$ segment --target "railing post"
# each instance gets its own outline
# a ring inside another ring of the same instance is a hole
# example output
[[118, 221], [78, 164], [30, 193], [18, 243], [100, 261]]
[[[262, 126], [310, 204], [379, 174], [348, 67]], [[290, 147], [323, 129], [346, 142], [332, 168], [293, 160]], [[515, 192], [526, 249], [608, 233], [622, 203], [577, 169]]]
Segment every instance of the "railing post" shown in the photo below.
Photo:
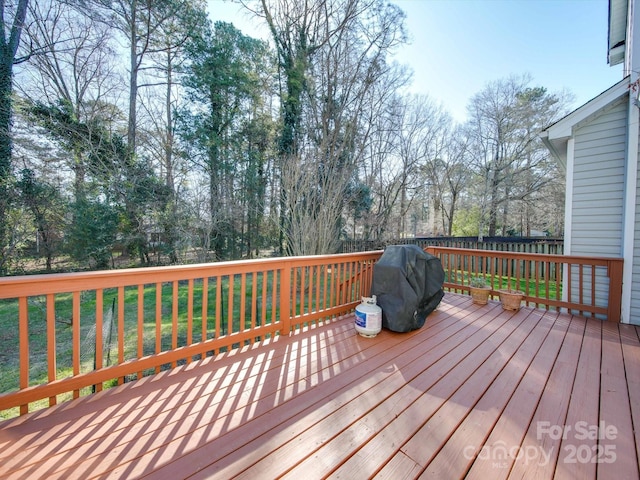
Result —
[[617, 259], [609, 261], [607, 266], [609, 281], [609, 292], [608, 303], [607, 320], [619, 323], [621, 320], [622, 281], [623, 273], [623, 261]]
[[291, 275], [292, 273], [291, 262], [287, 261], [280, 271], [280, 318], [281, 324], [280, 335], [289, 335], [291, 328]]
[[[26, 296], [21, 296], [19, 299], [19, 351], [20, 365], [19, 388], [22, 389], [26, 389], [29, 385], [29, 335], [28, 304], [28, 300]], [[22, 404], [20, 407], [20, 416], [28, 413], [29, 404]]]

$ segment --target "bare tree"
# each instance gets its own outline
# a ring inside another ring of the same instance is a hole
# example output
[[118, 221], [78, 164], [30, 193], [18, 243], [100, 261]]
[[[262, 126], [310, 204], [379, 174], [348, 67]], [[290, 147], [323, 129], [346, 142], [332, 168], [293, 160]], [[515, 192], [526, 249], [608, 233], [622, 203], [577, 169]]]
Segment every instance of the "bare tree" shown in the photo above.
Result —
[[[256, 2], [240, 1], [246, 8], [265, 20], [273, 38], [279, 63], [279, 70], [284, 83], [280, 88], [280, 98], [282, 125], [278, 144], [280, 176], [285, 168], [297, 156], [303, 136], [303, 95], [308, 88], [307, 77], [310, 62], [319, 48], [340, 30], [341, 26], [357, 13], [352, 9], [354, 2], [350, 0], [344, 9], [340, 8], [342, 2], [330, 0], [317, 0], [310, 2], [283, 2], [276, 0], [257, 0]], [[288, 192], [281, 186], [279, 209], [280, 213], [279, 228], [280, 235], [279, 242], [280, 253], [284, 253], [284, 234], [286, 230], [287, 216], [285, 205], [288, 201], [286, 197]]]
[[[113, 109], [113, 102], [118, 96], [118, 82], [114, 71], [115, 53], [111, 46], [112, 39], [108, 26], [99, 23], [67, 4], [56, 1], [35, 2], [29, 9], [32, 20], [26, 32], [33, 51], [21, 74], [20, 92], [33, 103], [63, 107], [75, 121], [88, 124], [97, 119], [113, 123], [117, 118], [117, 109]], [[77, 200], [84, 196], [87, 146], [76, 143], [69, 146], [71, 150], [70, 166], [75, 175], [74, 195]]]
[[[306, 205], [310, 216], [333, 206], [328, 204], [336, 201], [339, 205], [338, 211], [342, 213], [346, 198], [347, 187], [354, 179], [367, 139], [358, 136], [367, 129], [360, 128], [369, 93], [389, 69], [386, 60], [389, 51], [404, 41], [403, 12], [396, 7], [377, 0], [317, 0], [313, 2], [270, 2], [262, 0], [256, 10], [267, 21], [278, 52], [281, 72], [286, 84], [281, 94], [283, 125], [279, 149], [282, 172], [282, 184], [285, 188], [284, 171], [290, 171], [292, 162], [306, 162], [300, 166], [300, 172], [310, 172], [307, 162], [315, 164], [316, 194], [313, 206], [310, 202], [296, 203], [297, 192], [283, 188], [281, 205], [282, 231], [291, 234], [290, 242], [299, 244], [298, 236], [312, 234], [309, 230], [293, 233], [292, 229], [298, 225], [290, 206]], [[329, 234], [338, 238], [341, 228], [341, 213], [330, 226], [323, 222], [323, 227], [332, 229]], [[315, 251], [307, 253], [327, 253]]]
[[[416, 210], [422, 210], [422, 203], [428, 202], [432, 205], [439, 199], [444, 187], [441, 183], [441, 173], [436, 165], [441, 158], [448, 139], [450, 119], [444, 110], [425, 96], [406, 95], [396, 96], [370, 119], [374, 127], [367, 161], [363, 165], [363, 172], [373, 192], [374, 203], [368, 223], [372, 238], [380, 241], [384, 239], [386, 231], [396, 237], [402, 236], [417, 228]], [[409, 229], [408, 216], [411, 215], [412, 225]], [[420, 205], [413, 205], [419, 200]], [[434, 201], [429, 202], [430, 195]]]
[[[415, 196], [421, 191], [428, 190], [432, 192], [432, 205], [441, 198], [443, 189], [440, 174], [436, 165], [443, 155], [443, 149], [448, 140], [447, 136], [451, 123], [451, 119], [441, 106], [437, 105], [427, 97], [423, 96], [410, 95], [401, 99], [400, 122], [400, 127], [397, 132], [398, 138], [398, 154], [402, 167], [402, 180], [401, 184], [397, 235], [404, 236], [407, 232], [406, 217]], [[435, 204], [435, 213], [440, 211], [439, 205]], [[427, 169], [431, 161], [433, 168]], [[431, 174], [425, 177], [424, 172]]]
[[458, 201], [465, 188], [471, 173], [466, 161], [468, 154], [468, 139], [464, 134], [462, 129], [458, 128], [451, 132], [449, 139], [445, 146], [442, 164], [442, 170], [441, 174], [444, 179], [444, 185], [441, 191], [441, 197], [439, 201], [442, 211], [442, 230], [446, 235], [451, 236], [453, 227], [454, 220], [458, 205]]
[[401, 164], [397, 160], [397, 153], [399, 149], [397, 132], [401, 127], [401, 116], [399, 112], [399, 99], [396, 95], [390, 98], [385, 98], [383, 102], [368, 110], [369, 115], [367, 119], [369, 138], [365, 158], [361, 165], [361, 174], [372, 193], [373, 203], [368, 215], [364, 215], [364, 237], [380, 242], [385, 240], [391, 227], [391, 220], [406, 179]]
[[342, 197], [347, 181], [341, 173], [330, 170], [326, 171], [318, 167], [313, 154], [308, 158], [304, 159], [288, 156], [283, 169], [283, 187], [288, 193], [285, 206], [289, 214], [287, 234], [289, 253], [293, 255], [308, 255], [335, 251], [341, 239], [335, 235], [336, 220], [342, 215]]
[[472, 98], [468, 108], [470, 116], [469, 128], [473, 144], [473, 164], [483, 184], [479, 200], [482, 211], [479, 235], [483, 236], [485, 221], [488, 226], [488, 235], [493, 237], [497, 233], [500, 219], [503, 236], [509, 227], [509, 209], [511, 201], [524, 198], [532, 191], [536, 190], [545, 179], [544, 171], [545, 161], [548, 156], [538, 138], [537, 133], [563, 112], [566, 104], [562, 96], [548, 94], [544, 88], [529, 86], [531, 79], [525, 75], [492, 82]]
[[140, 103], [145, 121], [142, 130], [145, 137], [145, 148], [152, 158], [159, 163], [158, 168], [171, 197], [165, 210], [160, 213], [160, 226], [164, 232], [162, 244], [168, 254], [171, 264], [178, 261], [177, 251], [179, 225], [178, 210], [179, 186], [186, 170], [186, 165], [179, 165], [180, 159], [176, 133], [177, 123], [174, 113], [181, 108], [186, 98], [180, 94], [184, 66], [187, 59], [187, 46], [192, 39], [200, 37], [208, 24], [204, 0], [182, 2], [183, 7], [178, 14], [161, 23], [156, 34], [151, 40], [149, 59], [148, 83], [141, 85], [147, 88], [145, 94], [140, 95]]
[[127, 137], [128, 147], [130, 151], [135, 153], [136, 149], [138, 92], [140, 87], [140, 75], [146, 68], [147, 57], [165, 48], [165, 46], [153, 41], [161, 36], [160, 31], [161, 27], [186, 10], [189, 0], [75, 0], [78, 4], [91, 10], [90, 15], [122, 34], [128, 49], [128, 67], [129, 81]]

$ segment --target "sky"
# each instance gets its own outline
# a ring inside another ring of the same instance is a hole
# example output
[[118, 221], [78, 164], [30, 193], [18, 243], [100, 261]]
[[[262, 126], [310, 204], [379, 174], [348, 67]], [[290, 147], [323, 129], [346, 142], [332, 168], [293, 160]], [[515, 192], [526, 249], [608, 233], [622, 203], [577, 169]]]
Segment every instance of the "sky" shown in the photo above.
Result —
[[[390, 0], [406, 12], [406, 25], [411, 44], [402, 47], [394, 55], [395, 60], [409, 67], [414, 72], [410, 92], [428, 95], [431, 99], [440, 103], [459, 123], [467, 119], [466, 108], [471, 97], [482, 90], [488, 83], [515, 75], [529, 74], [532, 78], [531, 86], [542, 86], [552, 93], [567, 89], [576, 96], [572, 107], [577, 108], [622, 79], [622, 64], [610, 67], [607, 62], [608, 0]], [[268, 37], [267, 32], [237, 5], [223, 0], [209, 0], [209, 13], [213, 21], [220, 20], [231, 22], [246, 35]]]

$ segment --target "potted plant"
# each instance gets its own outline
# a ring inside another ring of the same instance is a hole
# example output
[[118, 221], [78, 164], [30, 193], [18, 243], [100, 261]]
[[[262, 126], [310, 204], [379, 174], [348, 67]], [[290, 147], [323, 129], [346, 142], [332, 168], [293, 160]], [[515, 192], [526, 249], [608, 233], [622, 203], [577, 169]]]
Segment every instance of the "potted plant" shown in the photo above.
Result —
[[503, 310], [519, 311], [522, 301], [524, 297], [524, 292], [509, 288], [498, 290], [499, 297], [502, 304]]
[[486, 305], [491, 291], [491, 287], [487, 283], [484, 277], [477, 276], [472, 278], [469, 283], [469, 288], [473, 303], [480, 305]]

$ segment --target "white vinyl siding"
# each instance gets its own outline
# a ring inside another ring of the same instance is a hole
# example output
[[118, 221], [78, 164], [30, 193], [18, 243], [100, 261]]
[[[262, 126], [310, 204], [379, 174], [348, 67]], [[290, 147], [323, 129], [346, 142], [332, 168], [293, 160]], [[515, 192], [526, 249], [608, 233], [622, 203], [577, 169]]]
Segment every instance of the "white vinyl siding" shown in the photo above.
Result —
[[573, 192], [572, 231], [570, 252], [574, 255], [609, 256], [620, 257], [622, 253], [623, 202], [626, 140], [626, 102], [619, 102], [591, 122], [577, 129], [575, 133]]
[[[630, 306], [629, 313], [629, 323], [640, 325], [640, 182], [639, 180], [636, 187], [636, 197], [635, 195], [636, 204], [634, 230], [634, 242], [633, 257]], [[640, 180], [640, 166], [636, 159], [636, 167], [638, 171], [638, 179]]]

